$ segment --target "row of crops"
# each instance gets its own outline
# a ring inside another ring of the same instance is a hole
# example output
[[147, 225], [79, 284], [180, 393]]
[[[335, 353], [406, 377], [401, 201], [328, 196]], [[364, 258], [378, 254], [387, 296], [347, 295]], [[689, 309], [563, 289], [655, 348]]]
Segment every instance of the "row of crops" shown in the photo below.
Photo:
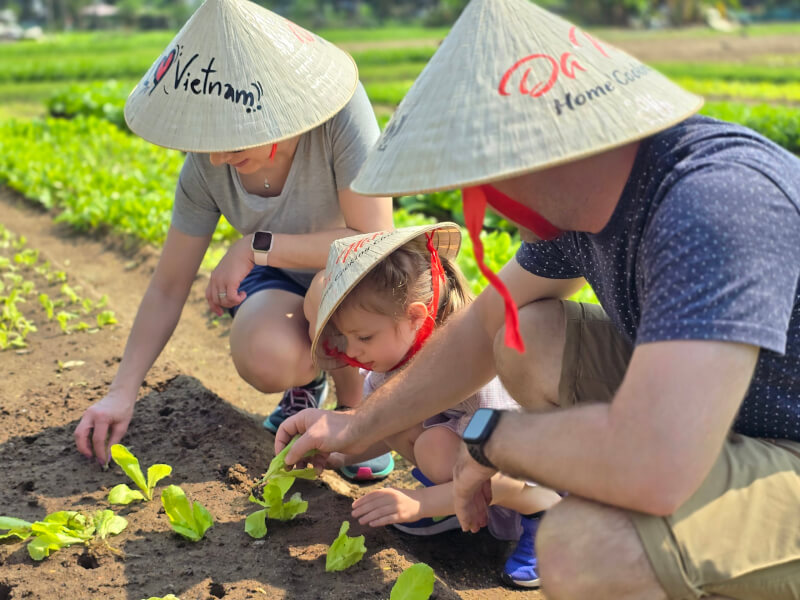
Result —
[[[149, 33], [123, 36], [75, 34], [32, 46], [5, 47], [0, 54], [0, 102], [25, 98], [37, 100], [52, 118], [29, 120], [7, 119], [0, 122], [0, 181], [53, 211], [55, 218], [83, 231], [111, 231], [150, 243], [162, 244], [168, 227], [174, 187], [183, 158], [179, 152], [158, 148], [128, 133], [121, 112], [128, 92], [170, 40], [172, 33]], [[745, 124], [793, 152], [800, 153], [800, 85], [796, 78], [800, 57], [794, 56], [755, 58], [748, 64], [702, 63], [652, 63], [657, 68], [684, 87], [710, 99], [702, 109], [706, 115]], [[326, 36], [351, 51], [382, 127], [434, 52], [444, 31], [387, 30], [386, 36], [401, 39], [416, 36], [423, 38], [399, 47], [364, 47], [371, 37], [379, 39], [380, 32], [326, 32]], [[397, 226], [448, 219], [463, 223], [459, 191], [396, 198]], [[494, 215], [487, 215], [485, 244], [490, 265], [499, 266], [512, 256], [518, 241], [510, 224]], [[214, 237], [218, 247], [207, 257], [207, 264], [214, 263], [223, 244], [237, 235], [223, 219]], [[486, 284], [470, 259], [461, 262], [476, 291]]]

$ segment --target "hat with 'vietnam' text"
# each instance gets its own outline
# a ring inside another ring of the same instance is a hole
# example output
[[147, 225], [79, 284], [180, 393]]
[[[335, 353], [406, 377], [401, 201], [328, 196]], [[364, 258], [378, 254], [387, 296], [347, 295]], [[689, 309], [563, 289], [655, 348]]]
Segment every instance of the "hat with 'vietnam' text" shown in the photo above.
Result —
[[124, 113], [127, 124], [134, 133], [157, 145], [192, 152], [227, 152], [278, 142], [301, 134], [327, 121], [346, 105], [354, 93], [358, 82], [357, 66], [349, 55], [329, 42], [286, 19], [248, 0], [206, 0], [195, 12], [136, 86], [127, 100]]

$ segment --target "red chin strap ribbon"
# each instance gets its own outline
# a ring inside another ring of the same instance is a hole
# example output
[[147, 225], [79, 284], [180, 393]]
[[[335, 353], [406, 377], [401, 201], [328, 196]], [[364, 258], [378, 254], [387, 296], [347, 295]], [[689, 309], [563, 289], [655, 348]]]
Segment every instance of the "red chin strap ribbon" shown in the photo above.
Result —
[[[434, 230], [426, 234], [427, 247], [431, 256], [432, 299], [427, 306], [427, 317], [417, 332], [410, 348], [401, 360], [389, 370], [393, 371], [404, 365], [420, 350], [435, 328], [440, 294], [440, 281], [446, 281], [446, 275], [437, 250], [433, 244]], [[327, 356], [338, 359], [350, 366], [368, 370], [372, 369], [329, 344], [327, 338], [323, 342], [323, 350]]]
[[541, 239], [548, 240], [556, 237], [562, 232], [533, 210], [517, 202], [489, 185], [481, 185], [462, 189], [464, 214], [466, 225], [473, 243], [473, 249], [479, 269], [505, 301], [505, 345], [523, 354], [524, 344], [519, 329], [519, 321], [517, 308], [509, 292], [499, 277], [485, 265], [483, 247], [480, 238], [487, 203], [502, 215], [530, 230]]

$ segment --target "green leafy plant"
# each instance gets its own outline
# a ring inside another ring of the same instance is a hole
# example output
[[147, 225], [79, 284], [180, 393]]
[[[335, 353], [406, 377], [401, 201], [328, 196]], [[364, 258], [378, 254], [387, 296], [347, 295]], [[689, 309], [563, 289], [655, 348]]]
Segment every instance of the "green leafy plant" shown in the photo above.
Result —
[[127, 527], [127, 520], [109, 510], [101, 510], [90, 516], [77, 511], [59, 511], [48, 515], [40, 521], [30, 522], [10, 517], [0, 517], [0, 530], [7, 530], [5, 534], [0, 534], [0, 540], [14, 536], [23, 541], [32, 538], [27, 547], [30, 557], [35, 560], [42, 560], [58, 549], [81, 543], [88, 545], [95, 540], [116, 553], [120, 552], [109, 545], [107, 539], [111, 535], [117, 535]]
[[245, 522], [245, 531], [253, 538], [263, 538], [267, 532], [266, 519], [270, 518], [287, 521], [307, 511], [308, 503], [303, 500], [299, 492], [293, 494], [287, 502], [282, 501], [296, 479], [313, 479], [317, 476], [313, 468], [290, 470], [286, 468], [285, 457], [296, 440], [297, 436], [279, 453], [272, 459], [266, 473], [253, 489], [261, 489], [260, 498], [254, 493], [250, 493], [249, 501], [258, 504], [264, 508], [249, 515]]
[[162, 597], [152, 597], [142, 600], [180, 600], [180, 598], [172, 594], [167, 594], [166, 596]]
[[41, 304], [44, 308], [46, 312], [48, 321], [54, 319], [54, 303], [46, 293], [41, 293], [38, 298]]
[[109, 310], [105, 310], [97, 314], [96, 320], [98, 327], [102, 327], [107, 325], [116, 324], [117, 322], [113, 311]]
[[61, 293], [69, 298], [70, 303], [79, 304], [81, 301], [80, 297], [77, 294], [67, 283], [63, 283], [60, 289]]
[[170, 485], [161, 492], [161, 500], [173, 530], [182, 536], [196, 542], [202, 539], [207, 531], [214, 523], [212, 517], [205, 507], [198, 502], [191, 503], [181, 488], [175, 485]]
[[355, 537], [348, 537], [346, 534], [350, 526], [349, 521], [344, 521], [340, 528], [339, 534], [330, 547], [326, 557], [326, 572], [340, 571], [350, 567], [361, 560], [366, 551], [364, 543], [365, 539], [363, 535]]
[[111, 447], [111, 457], [140, 489], [140, 491], [130, 489], [127, 484], [120, 484], [111, 489], [108, 496], [109, 504], [128, 504], [133, 501], [138, 500], [149, 501], [153, 499], [153, 491], [157, 483], [162, 479], [170, 475], [173, 467], [165, 464], [155, 464], [148, 468], [146, 481], [140, 468], [138, 459], [124, 446], [120, 444], [116, 444]]
[[433, 592], [435, 579], [433, 569], [428, 565], [424, 563], [417, 563], [406, 569], [402, 572], [393, 586], [390, 595], [390, 600], [427, 600]]

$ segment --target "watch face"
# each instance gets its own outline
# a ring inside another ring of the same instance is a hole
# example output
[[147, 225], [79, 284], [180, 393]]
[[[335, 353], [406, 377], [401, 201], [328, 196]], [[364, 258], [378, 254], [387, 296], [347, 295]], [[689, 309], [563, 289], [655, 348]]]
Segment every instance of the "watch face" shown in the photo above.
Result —
[[267, 231], [255, 231], [252, 243], [252, 249], [261, 252], [267, 252], [271, 250], [272, 242], [272, 233]]
[[464, 441], [468, 443], [473, 442], [478, 442], [482, 441], [487, 427], [495, 416], [495, 413], [493, 409], [479, 408], [474, 414], [464, 430], [462, 437]]

